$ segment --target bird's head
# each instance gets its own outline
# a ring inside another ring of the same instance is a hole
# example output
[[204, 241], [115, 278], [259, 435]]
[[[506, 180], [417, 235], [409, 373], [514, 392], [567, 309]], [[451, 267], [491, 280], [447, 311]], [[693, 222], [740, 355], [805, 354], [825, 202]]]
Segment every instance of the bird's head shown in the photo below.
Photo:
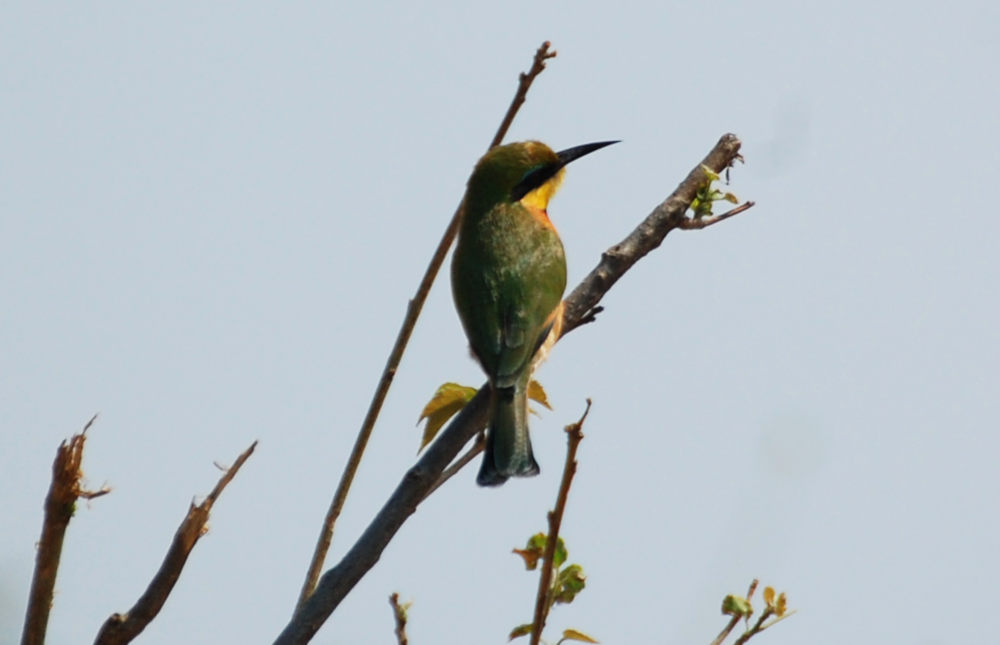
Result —
[[526, 141], [495, 147], [485, 154], [477, 164], [469, 181], [469, 195], [474, 199], [482, 199], [489, 203], [506, 202], [521, 202], [528, 206], [544, 211], [549, 201], [558, 189], [563, 177], [565, 165], [594, 151], [617, 142], [609, 141], [581, 145], [558, 152], [538, 141]]

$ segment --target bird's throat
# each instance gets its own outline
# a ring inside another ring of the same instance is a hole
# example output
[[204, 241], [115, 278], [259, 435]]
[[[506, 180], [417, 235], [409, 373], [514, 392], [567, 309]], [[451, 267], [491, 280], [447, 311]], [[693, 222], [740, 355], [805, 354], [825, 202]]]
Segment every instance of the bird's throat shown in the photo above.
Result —
[[537, 188], [531, 191], [521, 198], [520, 203], [537, 218], [550, 227], [553, 226], [547, 215], [547, 209], [549, 202], [558, 190], [561, 184], [565, 174], [564, 168], [559, 170], [553, 177]]

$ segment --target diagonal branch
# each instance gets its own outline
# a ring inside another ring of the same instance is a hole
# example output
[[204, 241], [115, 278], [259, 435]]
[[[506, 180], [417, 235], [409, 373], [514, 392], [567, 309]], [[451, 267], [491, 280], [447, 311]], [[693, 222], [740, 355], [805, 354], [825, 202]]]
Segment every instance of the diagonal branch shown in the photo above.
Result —
[[[335, 525], [342, 509], [377, 419], [427, 296], [457, 232], [462, 210], [460, 203], [451, 219], [428, 266], [414, 297], [410, 302], [404, 320], [386, 364], [325, 518], [299, 597], [296, 610], [300, 609], [314, 589], [331, 544]], [[537, 49], [529, 72], [520, 74], [518, 89], [489, 147], [494, 147], [502, 141], [534, 80], [545, 68], [546, 61], [557, 54], [549, 50], [550, 44], [547, 40]]]
[[236, 475], [257, 445], [256, 441], [240, 455], [231, 467], [227, 469], [214, 488], [202, 503], [197, 505], [192, 503], [186, 516], [179, 527], [161, 566], [142, 595], [133, 607], [124, 614], [114, 613], [104, 623], [95, 641], [95, 645], [116, 645], [130, 642], [141, 633], [158, 614], [180, 576], [187, 559], [199, 538], [206, 532], [206, 525], [213, 505], [223, 490]]
[[39, 645], [44, 644], [49, 615], [52, 605], [54, 588], [66, 531], [74, 513], [78, 498], [92, 499], [108, 493], [111, 489], [104, 487], [96, 491], [84, 491], [81, 483], [82, 475], [81, 466], [87, 431], [97, 419], [95, 414], [85, 425], [82, 431], [60, 445], [52, 468], [53, 474], [46, 500], [42, 532], [37, 548], [36, 562], [22, 636], [22, 645]]
[[684, 215], [699, 190], [707, 180], [703, 165], [718, 173], [728, 168], [738, 159], [741, 142], [734, 134], [725, 134], [700, 164], [695, 166], [669, 197], [654, 209], [626, 238], [603, 253], [600, 262], [572, 293], [566, 298], [562, 334], [566, 334], [588, 320], [588, 315], [598, 304], [605, 293], [639, 260], [660, 245], [668, 233], [675, 229], [695, 228], [695, 220]]
[[485, 433], [480, 432], [471, 447], [448, 467], [441, 475], [438, 480], [431, 489], [427, 491], [425, 497], [430, 495], [456, 474], [476, 457], [484, 451], [486, 443]]
[[[437, 437], [414, 466], [410, 468], [383, 507], [341, 561], [322, 576], [315, 590], [274, 642], [283, 645], [307, 643], [367, 571], [373, 567], [395, 534], [439, 480], [442, 474], [472, 437], [485, 427], [490, 388], [484, 385], [471, 400]], [[700, 163], [666, 200], [662, 203], [626, 238], [603, 254], [601, 261], [564, 302], [563, 336], [590, 319], [602, 297], [624, 273], [640, 259], [658, 246], [671, 230], [683, 227], [689, 219], [684, 214], [706, 177]], [[719, 174], [739, 158], [740, 140], [734, 135], [726, 133], [701, 163]]]

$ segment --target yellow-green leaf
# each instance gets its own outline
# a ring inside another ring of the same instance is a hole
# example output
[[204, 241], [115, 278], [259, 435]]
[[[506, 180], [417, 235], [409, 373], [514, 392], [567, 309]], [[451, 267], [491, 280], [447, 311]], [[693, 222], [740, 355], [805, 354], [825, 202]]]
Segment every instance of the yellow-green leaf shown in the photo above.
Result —
[[528, 624], [523, 624], [516, 627], [510, 632], [508, 640], [511, 641], [517, 638], [523, 636], [528, 635], [532, 632], [533, 626], [533, 622]]
[[555, 593], [553, 597], [555, 603], [566, 604], [573, 602], [575, 596], [585, 588], [586, 578], [580, 565], [573, 564], [560, 571], [553, 586]]
[[571, 640], [589, 643], [599, 643], [599, 641], [577, 630], [571, 629], [564, 629], [562, 640]]
[[477, 393], [477, 389], [450, 382], [440, 386], [422, 411], [417, 423], [427, 419], [420, 447], [420, 451], [433, 440], [437, 433], [449, 419], [463, 408], [473, 397]]
[[568, 550], [565, 545], [563, 540], [561, 537], [557, 537], [557, 543], [553, 555], [553, 566], [557, 568], [561, 567], [568, 557]]
[[727, 615], [736, 616], [741, 616], [746, 617], [752, 615], [754, 611], [751, 604], [747, 599], [740, 596], [732, 595], [727, 595], [724, 599], [722, 605], [722, 613]]
[[543, 556], [547, 540], [547, 536], [543, 533], [537, 533], [528, 540], [524, 549], [513, 549], [513, 553], [517, 554], [524, 559], [527, 570], [534, 570], [537, 566], [538, 562]]
[[538, 562], [542, 555], [541, 551], [526, 549], [518, 549], [514, 548], [512, 552], [522, 557], [524, 561], [527, 570], [535, 570]]
[[527, 390], [527, 394], [530, 399], [535, 401], [547, 408], [547, 409], [552, 410], [552, 408], [548, 401], [546, 393], [540, 383], [535, 380], [530, 380]]
[[775, 601], [776, 593], [773, 587], [767, 586], [763, 592], [763, 598], [766, 604], [769, 608], [774, 609], [775, 607]]
[[775, 613], [778, 617], [784, 617], [787, 611], [787, 600], [785, 592], [781, 592], [776, 600], [774, 609]]

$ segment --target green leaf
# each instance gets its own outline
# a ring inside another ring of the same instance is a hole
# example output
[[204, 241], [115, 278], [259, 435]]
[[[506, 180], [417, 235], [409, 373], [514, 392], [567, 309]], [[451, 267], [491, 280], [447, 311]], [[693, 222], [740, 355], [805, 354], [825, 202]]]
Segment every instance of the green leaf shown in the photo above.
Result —
[[746, 598], [730, 594], [725, 597], [722, 604], [722, 613], [726, 615], [748, 617], [755, 612], [750, 602]]
[[576, 564], [572, 564], [559, 572], [554, 585], [556, 592], [554, 596], [554, 602], [559, 603], [571, 603], [580, 592], [585, 588], [586, 578], [580, 565]]
[[440, 386], [422, 411], [417, 423], [427, 419], [420, 447], [418, 452], [428, 445], [447, 421], [467, 404], [478, 391], [474, 388], [450, 382]]
[[528, 540], [524, 549], [513, 549], [514, 553], [519, 555], [524, 559], [527, 570], [535, 570], [539, 561], [543, 557], [547, 538], [544, 533], [537, 533]]
[[570, 640], [583, 642], [597, 644], [599, 641], [577, 630], [571, 629], [565, 629], [563, 632], [563, 636], [562, 640]]
[[533, 623], [529, 623], [527, 624], [523, 624], [516, 627], [511, 631], [507, 640], [511, 641], [519, 637], [529, 635], [532, 631], [533, 627]]
[[562, 538], [558, 536], [556, 546], [553, 557], [553, 566], [557, 569], [561, 567], [568, 557], [568, 551]]
[[[534, 570], [537, 566], [538, 562], [543, 558], [547, 544], [547, 535], [544, 533], [537, 533], [529, 539], [524, 549], [512, 549], [513, 553], [520, 555], [525, 561], [527, 570]], [[565, 546], [563, 539], [560, 537], [557, 542], [553, 557], [553, 565], [557, 570], [565, 562], [568, 556], [568, 551]]]
[[720, 175], [716, 173], [706, 166], [702, 165], [702, 169], [705, 175], [704, 182], [697, 192], [689, 207], [693, 213], [694, 219], [699, 219], [713, 214], [713, 204], [717, 201], [727, 201], [736, 204], [740, 201], [733, 193], [728, 192], [724, 192], [713, 187], [713, 184], [720, 179]]

